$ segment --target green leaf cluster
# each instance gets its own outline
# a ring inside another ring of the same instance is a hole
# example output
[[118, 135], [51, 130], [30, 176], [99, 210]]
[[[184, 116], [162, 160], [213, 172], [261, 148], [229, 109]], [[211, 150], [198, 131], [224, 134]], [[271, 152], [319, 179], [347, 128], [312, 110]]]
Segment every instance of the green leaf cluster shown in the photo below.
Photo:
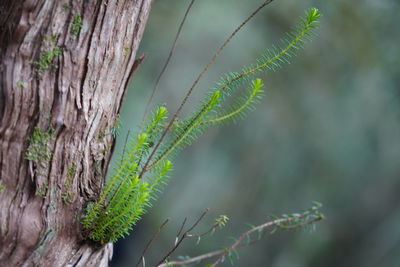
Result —
[[21, 81], [19, 81], [16, 83], [17, 87], [22, 88], [24, 87], [24, 83]]
[[151, 205], [151, 201], [157, 199], [157, 194], [165, 184], [172, 168], [172, 163], [166, 159], [144, 177], [139, 177], [141, 168], [143, 164], [142, 160], [147, 154], [152, 144], [162, 131], [168, 113], [166, 108], [161, 106], [154, 112], [142, 131], [127, 144], [126, 153], [119, 155], [118, 163], [100, 195], [99, 199], [95, 202], [88, 205], [86, 215], [83, 219], [82, 224], [88, 233], [89, 238], [102, 244], [110, 241], [114, 242], [119, 238], [125, 236], [136, 222], [140, 219], [142, 215]]
[[70, 28], [71, 38], [73, 40], [75, 40], [78, 36], [81, 30], [83, 23], [82, 17], [81, 14], [78, 13], [73, 16], [73, 20], [71, 24], [71, 30]]
[[[125, 236], [151, 205], [168, 180], [169, 174], [172, 168], [171, 160], [180, 150], [191, 143], [210, 126], [243, 118], [250, 111], [263, 95], [263, 80], [253, 77], [257, 74], [270, 70], [274, 71], [289, 61], [310, 37], [320, 15], [318, 10], [314, 8], [308, 10], [305, 15], [291, 33], [287, 34], [287, 39], [282, 40], [280, 45], [266, 51], [254, 64], [245, 67], [239, 72], [232, 72], [225, 75], [208, 94], [195, 110], [188, 118], [167, 125], [168, 110], [163, 106], [158, 107], [151, 115], [140, 131], [135, 137], [130, 139], [124, 151], [119, 158], [111, 176], [96, 202], [89, 203], [82, 224], [89, 238], [102, 244], [110, 241], [114, 242], [119, 238]], [[222, 217], [216, 222], [222, 226], [226, 223], [227, 218]], [[249, 88], [240, 92], [235, 93], [239, 88]]]
[[57, 35], [51, 36], [45, 35], [44, 37], [44, 41], [46, 41], [52, 47], [47, 49], [43, 51], [41, 55], [37, 61], [31, 62], [31, 64], [35, 66], [36, 70], [39, 74], [42, 74], [45, 70], [49, 69], [52, 65], [53, 59], [62, 53], [62, 52], [61, 48], [55, 44], [57, 41]]
[[48, 148], [48, 143], [54, 136], [54, 129], [50, 127], [45, 131], [42, 131], [39, 126], [36, 126], [33, 131], [32, 135], [29, 139], [29, 146], [25, 154], [25, 158], [36, 163], [46, 162], [50, 160], [52, 155]]

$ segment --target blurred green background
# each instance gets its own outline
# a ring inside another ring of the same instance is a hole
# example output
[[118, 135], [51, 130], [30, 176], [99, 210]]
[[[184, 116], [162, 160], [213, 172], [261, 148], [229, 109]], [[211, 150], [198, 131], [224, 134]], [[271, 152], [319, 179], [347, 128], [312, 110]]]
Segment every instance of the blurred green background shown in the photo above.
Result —
[[[241, 249], [236, 266], [271, 266], [276, 267], [331, 266], [400, 267], [400, 107], [400, 0], [355, 0], [315, 1], [276, 0], [266, 8], [234, 38], [199, 85], [184, 111], [187, 115], [197, 102], [223, 73], [240, 70], [242, 66], [253, 62], [265, 49], [278, 42], [308, 7], [318, 7], [323, 15], [317, 37], [302, 50], [292, 63], [275, 73], [270, 72], [262, 76], [266, 86], [266, 96], [245, 121], [211, 129], [176, 158], [174, 171], [169, 185], [151, 210], [135, 228], [129, 237], [116, 244], [112, 266], [119, 267], [134, 266], [145, 244], [152, 234], [166, 218], [172, 219], [146, 256], [146, 266], [153, 266], [172, 246], [182, 220], [186, 217], [192, 223], [206, 207], [212, 209], [197, 229], [199, 232], [207, 228], [219, 214], [227, 214], [231, 220], [225, 228], [196, 245], [196, 240], [187, 240], [175, 255], [196, 255], [226, 246], [242, 232], [248, 229], [245, 223], [259, 224], [267, 220], [268, 215], [295, 212], [309, 207], [314, 199], [323, 203], [326, 220], [318, 224], [315, 232], [283, 232], [269, 236], [252, 247]], [[175, 111], [188, 88], [218, 47], [232, 31], [262, 0], [197, 0], [186, 23], [170, 66], [161, 82], [153, 104], [165, 103], [171, 112]], [[159, 0], [154, 3], [141, 46], [146, 57], [128, 90], [122, 113], [123, 128], [117, 145], [120, 150], [128, 129], [136, 130], [143, 115], [144, 107], [155, 79], [161, 69], [189, 0]], [[231, 266], [227, 261], [221, 266]]]

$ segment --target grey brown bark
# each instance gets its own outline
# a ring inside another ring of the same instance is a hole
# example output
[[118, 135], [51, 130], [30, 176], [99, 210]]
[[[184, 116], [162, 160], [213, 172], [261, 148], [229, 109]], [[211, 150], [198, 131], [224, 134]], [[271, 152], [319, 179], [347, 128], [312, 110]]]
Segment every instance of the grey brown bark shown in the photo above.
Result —
[[[115, 141], [110, 133], [115, 123], [124, 92], [133, 69], [136, 53], [150, 9], [151, 0], [108, 1], [104, 0], [57, 1], [35, 0], [9, 0], [0, 3], [0, 195], [0, 266], [107, 266], [112, 253], [112, 244], [99, 247], [85, 239], [80, 228], [80, 220], [87, 202], [96, 198], [102, 185]], [[48, 136], [41, 148], [45, 154], [27, 156], [28, 148], [32, 146], [35, 127]], [[39, 64], [45, 54], [58, 47], [62, 52], [54, 54], [48, 67]], [[77, 35], [73, 29], [76, 16], [83, 18]]]

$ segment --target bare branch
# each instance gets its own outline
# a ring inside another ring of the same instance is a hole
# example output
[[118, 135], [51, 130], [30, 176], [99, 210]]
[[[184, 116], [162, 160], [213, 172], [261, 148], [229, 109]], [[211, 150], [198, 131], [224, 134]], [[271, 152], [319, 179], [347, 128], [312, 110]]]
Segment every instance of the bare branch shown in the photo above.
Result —
[[[263, 232], [268, 228], [275, 227], [279, 229], [295, 229], [310, 225], [324, 219], [324, 216], [317, 211], [323, 206], [321, 205], [317, 205], [310, 210], [297, 215], [293, 215], [289, 217], [276, 219], [257, 226], [241, 234], [235, 241], [232, 245], [227, 248], [213, 251], [185, 260], [179, 261], [171, 261], [167, 263], [164, 263], [157, 265], [158, 267], [181, 266], [188, 264], [198, 262], [207, 259], [213, 258], [219, 255], [218, 259], [210, 266], [216, 266], [222, 261], [225, 256], [235, 249], [251, 245], [257, 242], [259, 240], [253, 240], [249, 242], [243, 242], [244, 239], [249, 237], [253, 234], [257, 232]], [[296, 222], [298, 219], [301, 222], [288, 225], [284, 224]], [[313, 215], [311, 219], [306, 218], [311, 215]]]
[[[157, 266], [163, 264], [168, 257], [178, 248], [183, 241], [184, 239], [189, 237], [188, 235], [190, 231], [191, 231], [195, 228], [208, 212], [209, 211], [208, 207], [201, 215], [193, 225], [187, 230], [183, 233], [178, 242], [175, 242], [175, 244], [173, 248], [161, 259], [157, 265]], [[183, 228], [184, 223], [183, 223], [181, 228]], [[181, 232], [181, 231], [182, 230], [178, 231]], [[186, 222], [186, 217], [185, 220]]]
[[175, 242], [174, 245], [176, 245], [179, 240], [179, 237], [183, 230], [186, 222], [187, 221], [187, 217], [186, 216], [182, 223], [180, 228], [176, 236]]
[[[220, 256], [211, 266], [214, 267], [218, 265], [229, 252], [235, 249], [240, 245], [244, 238], [251, 235], [253, 233], [273, 226], [277, 226], [280, 228], [288, 229], [287, 227], [283, 227], [279, 224], [293, 221], [297, 219], [305, 217], [306, 215], [302, 216], [295, 216], [287, 218], [278, 219], [258, 226], [246, 232], [239, 236], [239, 237], [229, 248], [225, 249], [223, 253]], [[302, 223], [293, 225], [292, 224], [290, 229], [300, 228], [306, 225], [312, 224], [323, 219], [322, 215], [317, 217], [304, 223]]]
[[214, 251], [194, 257], [193, 257], [187, 260], [179, 261], [170, 261], [170, 262], [159, 265], [156, 267], [164, 267], [177, 266], [181, 266], [192, 263], [199, 262], [206, 259], [212, 258], [214, 257], [222, 254], [225, 253], [225, 249], [221, 249], [219, 250]]
[[175, 50], [177, 41], [180, 35], [182, 29], [187, 17], [190, 10], [195, 1], [196, 0], [192, 0], [189, 5], [180, 24], [176, 35], [171, 48], [169, 52], [169, 54], [165, 63], [159, 75], [156, 80], [155, 84], [153, 88], [150, 96], [146, 104], [144, 114], [142, 119], [142, 123], [143, 123], [145, 119], [152, 101], [152, 100], [157, 89], [160, 81], [166, 69]]
[[214, 232], [216, 228], [220, 227], [220, 228], [224, 227], [226, 223], [229, 219], [226, 215], [220, 215], [219, 217], [215, 219], [215, 223], [206, 231], [202, 233], [196, 234], [187, 234], [187, 237], [191, 238], [195, 237], [200, 238], [210, 233]]
[[161, 231], [164, 226], [168, 223], [169, 219], [166, 219], [158, 228], [153, 234], [152, 236], [146, 245], [146, 246], [138, 260], [137, 265], [136, 263], [135, 267], [139, 266], [142, 261], [144, 261], [144, 256], [147, 251], [150, 247], [151, 245], [157, 237], [158, 235]]

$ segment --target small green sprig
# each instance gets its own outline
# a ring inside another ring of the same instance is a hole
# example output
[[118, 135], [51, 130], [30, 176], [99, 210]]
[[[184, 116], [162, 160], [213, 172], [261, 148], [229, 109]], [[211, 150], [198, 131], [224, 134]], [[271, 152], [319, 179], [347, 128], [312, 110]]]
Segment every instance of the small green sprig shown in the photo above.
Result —
[[38, 164], [40, 163], [49, 161], [52, 155], [48, 148], [48, 144], [50, 140], [54, 137], [54, 129], [50, 127], [46, 130], [42, 131], [39, 126], [36, 126], [33, 131], [32, 135], [29, 139], [29, 146], [26, 152], [25, 157], [26, 159], [34, 162]]
[[22, 89], [24, 87], [24, 83], [21, 81], [19, 81], [16, 83], [17, 87]]
[[234, 90], [241, 87], [244, 83], [248, 83], [256, 74], [268, 71], [275, 71], [282, 67], [283, 64], [290, 63], [290, 59], [296, 55], [296, 51], [303, 48], [306, 41], [309, 41], [318, 25], [318, 20], [321, 15], [317, 8], [311, 8], [306, 11], [304, 17], [301, 17], [299, 21], [291, 32], [287, 33], [287, 37], [281, 40], [279, 45], [275, 46], [267, 50], [261, 57], [257, 59], [255, 64], [243, 67], [242, 72], [231, 72], [227, 74], [217, 83], [216, 88], [224, 92], [223, 97], [231, 95]]
[[62, 51], [60, 47], [56, 45], [58, 37], [57, 33], [56, 35], [44, 35], [43, 38], [44, 43], [46, 48], [41, 54], [38, 60], [29, 63], [36, 67], [35, 68], [37, 72], [40, 76], [44, 71], [49, 69], [53, 65], [53, 61], [57, 56], [61, 55]]
[[78, 13], [73, 16], [73, 20], [71, 24], [71, 27], [70, 31], [71, 35], [71, 39], [74, 40], [78, 37], [80, 32], [83, 25], [83, 22], [81, 14]]
[[118, 239], [126, 235], [132, 227], [141, 217], [145, 212], [148, 207], [151, 207], [151, 201], [157, 199], [157, 193], [162, 189], [166, 182], [172, 169], [172, 163], [167, 160], [163, 161], [151, 172], [149, 176], [139, 180], [140, 161], [147, 153], [150, 147], [150, 142], [156, 138], [163, 125], [168, 113], [165, 107], [161, 106], [154, 112], [141, 133], [131, 140], [127, 148], [127, 152], [119, 157], [117, 164], [109, 180], [101, 193], [98, 201], [89, 204], [87, 208], [87, 212], [81, 223], [88, 233], [89, 238], [102, 244], [106, 243], [110, 241], [114, 242]]
[[260, 79], [256, 79], [251, 82], [251, 87], [245, 91], [243, 95], [234, 99], [234, 102], [230, 104], [230, 106], [221, 109], [217, 112], [218, 116], [209, 119], [201, 122], [200, 124], [217, 124], [222, 122], [227, 121], [233, 120], [234, 121], [239, 118], [243, 118], [248, 111], [252, 110], [254, 106], [258, 101], [260, 99], [264, 96], [264, 92], [262, 88], [264, 87], [264, 82]]
[[62, 51], [61, 50], [58, 46], [56, 46], [52, 48], [52, 49], [44, 51], [42, 55], [40, 57], [38, 61], [35, 61], [31, 63], [35, 66], [38, 73], [41, 74], [46, 70], [49, 69], [52, 64], [53, 60], [56, 56], [60, 55]]

